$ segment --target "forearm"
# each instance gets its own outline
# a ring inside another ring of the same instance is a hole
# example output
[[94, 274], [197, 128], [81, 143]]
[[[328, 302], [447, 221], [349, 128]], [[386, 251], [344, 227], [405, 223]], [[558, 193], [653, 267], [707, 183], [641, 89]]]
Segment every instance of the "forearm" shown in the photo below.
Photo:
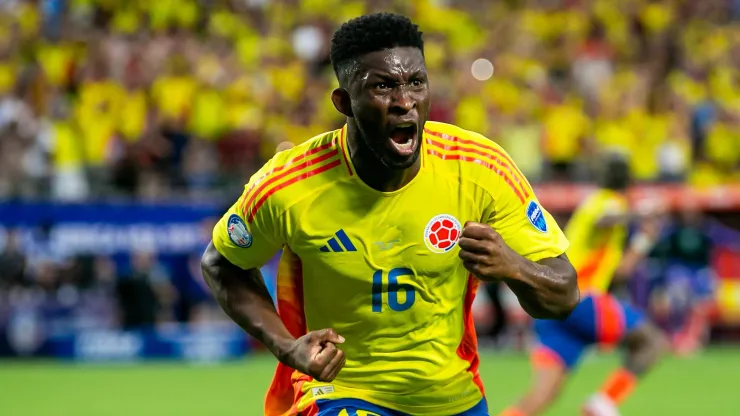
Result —
[[595, 223], [594, 227], [598, 229], [614, 227], [614, 226], [627, 224], [634, 220], [635, 217], [632, 213], [628, 212], [627, 213], [613, 214], [607, 214], [598, 219]]
[[578, 303], [580, 298], [575, 271], [565, 255], [557, 258], [548, 258], [536, 263], [522, 257], [519, 261], [518, 273], [504, 281], [516, 295], [525, 311], [533, 317], [539, 319], [562, 319], [568, 316]]
[[279, 361], [284, 361], [290, 346], [295, 339], [289, 332], [281, 320], [274, 306], [273, 301], [258, 269], [243, 270], [229, 262], [210, 244], [203, 257], [201, 264], [204, 278], [220, 305], [229, 317], [249, 334], [267, 347]]
[[627, 280], [630, 278], [639, 264], [644, 258], [644, 256], [632, 250], [627, 250], [623, 256], [621, 261], [614, 274], [616, 280], [622, 281]]
[[615, 273], [615, 277], [619, 280], [625, 280], [630, 278], [639, 264], [646, 258], [655, 245], [655, 238], [643, 233], [639, 233], [633, 237], [628, 246]]

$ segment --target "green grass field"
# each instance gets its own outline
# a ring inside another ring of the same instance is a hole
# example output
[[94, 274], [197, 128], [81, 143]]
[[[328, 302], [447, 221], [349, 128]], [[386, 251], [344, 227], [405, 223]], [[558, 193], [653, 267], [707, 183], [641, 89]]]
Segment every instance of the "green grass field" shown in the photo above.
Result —
[[[0, 414], [7, 416], [47, 416], [200, 415], [261, 415], [262, 399], [271, 378], [274, 362], [270, 356], [259, 355], [234, 363], [222, 365], [194, 365], [167, 363], [127, 365], [87, 365], [41, 362], [0, 361]], [[740, 414], [740, 349], [714, 349], [699, 357], [684, 359], [669, 358], [641, 384], [623, 407], [623, 414], [628, 416], [651, 415], [696, 415], [727, 416]], [[481, 369], [493, 415], [518, 397], [529, 381], [529, 366], [526, 357], [520, 355], [483, 353]], [[590, 356], [573, 378], [561, 399], [548, 415], [577, 415], [582, 401], [599, 386], [604, 378], [617, 363], [617, 357], [609, 356]]]

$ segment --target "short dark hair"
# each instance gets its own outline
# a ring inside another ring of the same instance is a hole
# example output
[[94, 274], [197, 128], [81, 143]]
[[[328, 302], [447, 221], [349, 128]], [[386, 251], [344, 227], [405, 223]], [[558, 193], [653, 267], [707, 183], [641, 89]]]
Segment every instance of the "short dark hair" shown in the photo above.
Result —
[[413, 24], [410, 19], [404, 16], [390, 13], [376, 13], [358, 17], [344, 23], [333, 35], [331, 45], [330, 57], [334, 71], [341, 83], [343, 69], [365, 54], [395, 47], [412, 47], [417, 48], [423, 53], [423, 43], [422, 34], [417, 25]]
[[611, 153], [604, 155], [601, 168], [600, 186], [604, 188], [620, 191], [624, 190], [629, 186], [630, 180], [630, 165], [628, 160], [624, 155], [617, 153]]

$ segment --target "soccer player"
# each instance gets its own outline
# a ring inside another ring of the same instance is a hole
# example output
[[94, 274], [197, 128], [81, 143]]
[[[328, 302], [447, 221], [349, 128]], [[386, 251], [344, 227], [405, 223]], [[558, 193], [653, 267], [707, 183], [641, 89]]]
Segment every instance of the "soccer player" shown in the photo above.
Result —
[[[630, 212], [625, 192], [629, 182], [629, 165], [622, 157], [614, 155], [605, 160], [599, 188], [577, 208], [566, 228], [566, 235], [571, 245], [567, 253], [578, 272], [578, 283], [582, 296], [581, 302], [567, 319], [560, 321], [535, 320], [535, 330], [539, 345], [533, 352], [534, 380], [532, 387], [516, 405], [504, 411], [501, 416], [527, 416], [540, 414], [557, 398], [565, 381], [588, 346], [596, 344], [608, 347], [621, 343], [627, 349], [623, 365], [610, 376], [600, 392], [590, 398], [583, 408], [585, 414], [599, 416], [618, 415], [617, 406], [629, 395], [639, 378], [655, 363], [664, 344], [661, 333], [637, 311], [607, 293], [613, 276], [626, 278], [651, 249], [659, 234], [658, 217], [653, 209], [644, 213]], [[642, 219], [639, 229], [625, 251], [629, 222], [633, 219]]]
[[[346, 125], [278, 154], [250, 179], [241, 197], [214, 228], [213, 241], [202, 258], [202, 269], [211, 288], [229, 316], [273, 353], [280, 362], [266, 398], [265, 415], [488, 415], [487, 405], [478, 371], [477, 343], [470, 311], [479, 281], [501, 281], [511, 287], [528, 313], [537, 318], [564, 318], [579, 301], [575, 271], [564, 253], [569, 244], [551, 216], [539, 204], [528, 182], [502, 149], [478, 134], [451, 125], [427, 122], [430, 106], [430, 85], [424, 59], [422, 34], [408, 18], [391, 14], [375, 14], [359, 17], [343, 24], [333, 36], [330, 55], [340, 86], [331, 95], [335, 108], [346, 117]], [[283, 248], [277, 279], [277, 313], [260, 274], [259, 267]]]

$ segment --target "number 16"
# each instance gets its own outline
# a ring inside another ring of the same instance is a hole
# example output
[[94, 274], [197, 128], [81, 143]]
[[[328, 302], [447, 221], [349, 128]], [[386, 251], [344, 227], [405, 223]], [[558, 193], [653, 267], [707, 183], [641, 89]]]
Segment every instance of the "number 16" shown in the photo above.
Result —
[[[414, 276], [413, 270], [406, 268], [394, 268], [388, 272], [387, 297], [387, 304], [390, 309], [397, 312], [401, 312], [409, 309], [415, 303], [415, 291], [413, 286], [409, 284], [402, 284], [398, 283], [398, 277], [407, 275]], [[383, 296], [383, 274], [382, 270], [378, 270], [373, 274], [372, 293], [372, 311], [378, 313], [382, 312]], [[405, 301], [401, 304], [398, 299], [398, 293], [401, 289], [405, 292]]]

